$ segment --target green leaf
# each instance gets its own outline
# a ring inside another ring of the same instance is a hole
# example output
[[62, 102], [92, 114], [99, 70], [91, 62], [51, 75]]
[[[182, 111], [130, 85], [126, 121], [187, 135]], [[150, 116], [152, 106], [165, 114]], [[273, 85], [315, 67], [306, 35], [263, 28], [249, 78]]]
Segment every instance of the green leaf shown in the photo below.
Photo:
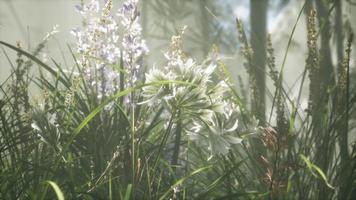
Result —
[[[49, 72], [55, 77], [57, 77], [57, 72], [49, 66], [33, 55], [19, 48], [5, 42], [1, 41], [0, 40], [0, 44], [1, 44], [8, 47], [9, 48], [13, 49], [15, 51], [24, 55], [36, 63], [40, 66], [44, 68]], [[68, 89], [71, 86], [62, 78], [64, 77], [59, 77], [59, 81], [63, 83]]]
[[[312, 163], [309, 159], [310, 158], [305, 157], [304, 155], [300, 154], [300, 157], [305, 163], [312, 174], [313, 176], [318, 177], [318, 175], [319, 175], [328, 187], [332, 189], [335, 189], [328, 181], [326, 176], [324, 172], [316, 165]], [[316, 175], [314, 171], [318, 172], [317, 173]]]
[[46, 183], [47, 183], [52, 187], [56, 194], [58, 200], [63, 200], [65, 199], [63, 194], [61, 190], [57, 184], [55, 182], [51, 181], [46, 181]]
[[76, 137], [87, 124], [99, 113], [104, 109], [106, 105], [120, 97], [124, 96], [130, 93], [140, 89], [147, 86], [161, 84], [173, 84], [171, 83], [186, 85], [196, 85], [194, 84], [181, 81], [175, 81], [165, 80], [163, 81], [158, 81], [144, 84], [136, 86], [136, 87], [129, 88], [123, 91], [121, 91], [112, 96], [107, 99], [92, 111], [77, 127], [67, 143], [66, 144], [62, 150], [62, 154], [63, 152], [64, 154]]
[[159, 199], [161, 200], [166, 199], [168, 198], [166, 198], [175, 187], [183, 183], [186, 179], [190, 178], [190, 177], [202, 172], [209, 169], [213, 167], [212, 165], [209, 166], [200, 168], [195, 170], [188, 175], [180, 179], [173, 184], [170, 189], [165, 192], [167, 193], [164, 193]]
[[206, 189], [195, 198], [198, 199], [206, 199], [207, 197], [212, 191], [216, 189], [218, 185], [219, 185], [229, 176], [234, 172], [234, 170], [238, 169], [239, 167], [240, 166], [246, 162], [247, 158], [245, 158], [237, 163], [233, 164], [230, 169], [226, 171], [226, 173], [217, 178], [217, 179], [210, 184], [211, 185], [206, 186]]
[[124, 200], [130, 200], [131, 195], [132, 191], [132, 184], [129, 184], [127, 187], [125, 195]]
[[107, 105], [111, 102], [118, 98], [126, 95], [130, 93], [140, 89], [147, 86], [161, 84], [169, 84], [174, 83], [178, 84], [195, 85], [193, 84], [181, 81], [172, 81], [166, 80], [168, 81], [158, 81], [150, 83], [140, 85], [135, 87], [129, 88], [123, 91], [117, 93], [109, 98], [92, 111], [82, 122], [75, 130], [74, 133], [74, 135], [78, 134], [99, 112]]

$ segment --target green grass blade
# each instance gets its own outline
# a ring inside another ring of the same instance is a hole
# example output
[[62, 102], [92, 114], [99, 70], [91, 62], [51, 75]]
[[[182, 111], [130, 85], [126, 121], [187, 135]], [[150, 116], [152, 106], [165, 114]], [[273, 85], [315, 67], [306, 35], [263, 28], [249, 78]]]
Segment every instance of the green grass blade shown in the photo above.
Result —
[[61, 190], [57, 184], [55, 182], [51, 181], [46, 181], [46, 183], [47, 183], [52, 187], [56, 194], [58, 200], [63, 200], [65, 199], [63, 194]]
[[[300, 157], [304, 162], [307, 166], [309, 170], [312, 174], [313, 176], [318, 177], [318, 174], [321, 179], [322, 177], [322, 179], [329, 188], [334, 189], [335, 189], [328, 181], [326, 176], [324, 172], [316, 165], [311, 162], [307, 157], [301, 154]], [[315, 174], [314, 170], [315, 172], [316, 170], [317, 174]]]
[[[0, 40], [0, 44], [1, 44], [9, 48], [14, 50], [15, 51], [24, 55], [36, 63], [40, 66], [47, 70], [49, 72], [55, 77], [57, 76], [57, 72], [49, 66], [41, 61], [41, 60], [29, 53], [23, 50], [5, 42], [1, 41]], [[69, 87], [68, 83], [61, 77], [60, 76], [60, 81], [67, 87]]]
[[130, 200], [131, 195], [132, 191], [132, 184], [129, 184], [127, 187], [124, 198], [124, 200]]
[[212, 165], [209, 166], [200, 168], [195, 170], [188, 175], [180, 179], [173, 184], [169, 190], [167, 190], [159, 199], [161, 200], [166, 199], [168, 198], [166, 198], [175, 187], [181, 184], [187, 179], [193, 176], [209, 169], [213, 167]]

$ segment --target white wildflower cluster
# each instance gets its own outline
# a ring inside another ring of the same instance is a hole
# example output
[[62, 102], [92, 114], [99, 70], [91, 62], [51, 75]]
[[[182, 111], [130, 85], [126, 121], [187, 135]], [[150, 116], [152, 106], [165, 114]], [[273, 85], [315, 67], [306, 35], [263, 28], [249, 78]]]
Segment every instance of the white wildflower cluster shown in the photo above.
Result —
[[[195, 140], [197, 144], [208, 148], [211, 155], [220, 154], [226, 154], [231, 147], [231, 144], [236, 144], [241, 142], [240, 138], [233, 136], [236, 131], [238, 122], [235, 114], [237, 109], [233, 104], [225, 100], [228, 89], [228, 87], [225, 81], [214, 83], [213, 78], [213, 74], [217, 67], [217, 63], [215, 57], [211, 56], [201, 64], [197, 64], [192, 58], [188, 58], [182, 51], [180, 46], [182, 34], [172, 37], [171, 43], [172, 49], [164, 55], [167, 59], [167, 65], [162, 69], [152, 68], [146, 75], [146, 82], [151, 85], [143, 88], [143, 97], [146, 99], [141, 103], [146, 103], [153, 108], [160, 104], [165, 105], [170, 114], [175, 113], [179, 109], [180, 118], [184, 119], [185, 127], [185, 131], [191, 140]], [[169, 81], [168, 84], [162, 81]]]
[[136, 81], [137, 81], [139, 70], [142, 64], [142, 56], [148, 53], [148, 49], [145, 42], [141, 36], [142, 29], [139, 23], [139, 14], [137, 6], [138, 0], [129, 0], [124, 3], [122, 7], [119, 11], [117, 15], [121, 17], [121, 23], [124, 29], [124, 33], [122, 41], [122, 57], [126, 69], [127, 67], [132, 78], [130, 80], [129, 85], [131, 88]]
[[[95, 90], [99, 99], [114, 94], [119, 88], [119, 69], [120, 59], [124, 60], [126, 70], [133, 76], [128, 79], [137, 80], [137, 70], [140, 66], [137, 62], [140, 57], [148, 51], [144, 41], [141, 38], [141, 29], [138, 21], [137, 0], [130, 0], [124, 3], [122, 8], [115, 14], [121, 18], [121, 23], [117, 23], [118, 19], [111, 13], [112, 5], [112, 0], [107, 0], [104, 7], [100, 8], [99, 0], [92, 0], [87, 4], [75, 6], [83, 18], [83, 28], [71, 31], [77, 40], [77, 50], [80, 55], [78, 62], [83, 68], [87, 81]], [[120, 42], [120, 34], [124, 35]], [[133, 81], [125, 81], [130, 83]]]
[[238, 117], [236, 112], [237, 108], [232, 104], [227, 104], [224, 108], [225, 113], [214, 113], [212, 118], [211, 125], [206, 125], [206, 122], [199, 120], [194, 120], [193, 124], [189, 130], [187, 130], [190, 139], [199, 143], [199, 145], [208, 149], [210, 153], [209, 160], [216, 154], [227, 154], [231, 148], [233, 144], [238, 144], [242, 142], [242, 138], [234, 136], [236, 133], [239, 124], [237, 119]]

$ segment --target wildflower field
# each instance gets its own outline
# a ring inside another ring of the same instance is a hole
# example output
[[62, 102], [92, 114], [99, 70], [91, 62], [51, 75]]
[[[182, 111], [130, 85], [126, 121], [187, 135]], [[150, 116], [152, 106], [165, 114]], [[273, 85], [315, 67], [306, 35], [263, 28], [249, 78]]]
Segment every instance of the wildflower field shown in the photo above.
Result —
[[[338, 23], [334, 23], [335, 33], [328, 20], [343, 20], [339, 5], [350, 1], [333, 0], [329, 1], [305, 0], [296, 20], [283, 55], [276, 55], [272, 41], [273, 35], [267, 34], [264, 25], [259, 23], [258, 14], [251, 16], [251, 25], [246, 32], [245, 24], [237, 18], [234, 24], [234, 36], [239, 43], [235, 48], [240, 52], [242, 66], [247, 78], [235, 77], [216, 41], [212, 46], [204, 45], [204, 58], [198, 58], [184, 49], [186, 32], [196, 27], [184, 26], [176, 27], [176, 32], [169, 37], [169, 43], [159, 50], [150, 48], [143, 33], [141, 11], [145, 11], [142, 5], [146, 0], [127, 0], [120, 2], [109, 0], [81, 0], [75, 8], [82, 22], [81, 26], [72, 28], [70, 34], [76, 44], [67, 46], [74, 64], [66, 67], [54, 59], [44, 60], [39, 56], [47, 44], [61, 28], [55, 26], [34, 49], [27, 49], [20, 43], [15, 44], [0, 40], [1, 52], [11, 68], [11, 75], [0, 81], [0, 199], [163, 199], [356, 199], [356, 171], [355, 114], [356, 88], [352, 48], [355, 44], [351, 28], [337, 27]], [[295, 87], [299, 89], [294, 96], [286, 84], [283, 70], [289, 67], [285, 63], [292, 40], [301, 15], [306, 15], [307, 41], [304, 45], [307, 50], [300, 64], [303, 71]], [[164, 63], [148, 63], [146, 57], [157, 50]], [[282, 57], [282, 66], [277, 66], [275, 57]], [[252, 9], [262, 1], [251, 0]], [[337, 46], [332, 46], [331, 31], [336, 40]], [[302, 98], [307, 99], [307, 105], [302, 106]], [[16, 59], [11, 59], [10, 52], [16, 54]], [[266, 81], [271, 81], [272, 87], [267, 86]], [[38, 91], [34, 96], [31, 90]]]

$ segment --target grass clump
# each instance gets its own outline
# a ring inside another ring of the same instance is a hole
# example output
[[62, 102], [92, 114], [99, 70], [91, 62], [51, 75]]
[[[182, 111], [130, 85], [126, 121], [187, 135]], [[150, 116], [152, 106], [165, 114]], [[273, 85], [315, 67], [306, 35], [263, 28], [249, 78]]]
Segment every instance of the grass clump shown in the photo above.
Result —
[[[171, 46], [164, 55], [166, 59], [163, 65], [146, 69], [145, 58], [149, 51], [141, 35], [137, 0], [127, 0], [115, 15], [110, 0], [101, 8], [97, 0], [93, 0], [86, 4], [78, 5], [77, 9], [83, 18], [83, 26], [73, 31], [77, 44], [72, 54], [76, 65], [67, 72], [57, 63], [46, 64], [36, 57], [47, 40], [40, 44], [34, 53], [30, 53], [17, 46], [0, 41], [2, 45], [17, 52], [16, 64], [8, 60], [14, 71], [6, 82], [1, 83], [0, 120], [0, 198], [6, 199], [222, 199], [317, 199], [322, 197], [335, 198], [342, 197], [352, 199], [355, 195], [355, 145], [351, 147], [346, 140], [346, 153], [344, 147], [347, 122], [355, 100], [350, 88], [349, 65], [351, 46], [350, 38], [335, 89], [328, 93], [322, 93], [317, 73], [320, 68], [315, 23], [316, 13], [312, 10], [308, 22], [308, 53], [302, 84], [308, 72], [310, 81], [310, 103], [307, 113], [301, 110], [299, 105], [300, 95], [296, 100], [289, 96], [284, 87], [282, 73], [277, 71], [271, 37], [267, 41], [267, 64], [269, 68], [269, 77], [274, 81], [275, 93], [272, 97], [277, 118], [274, 125], [270, 123], [261, 124], [250, 114], [247, 103], [230, 81], [226, 69], [217, 52], [212, 50], [203, 61], [198, 61], [185, 53], [182, 47], [185, 27], [178, 35], [171, 37]], [[239, 38], [243, 45], [242, 52], [246, 59], [245, 66], [249, 74], [253, 74], [250, 67], [253, 53], [244, 33], [242, 24], [238, 21]], [[33, 101], [27, 91], [32, 83], [40, 90], [40, 96]], [[38, 76], [32, 75], [29, 69], [37, 64], [41, 70]], [[249, 83], [252, 95], [256, 88], [256, 79], [252, 76]], [[323, 104], [317, 103], [320, 98], [328, 99]], [[346, 107], [339, 106], [341, 101], [346, 103]], [[328, 103], [335, 99], [336, 104]], [[48, 72], [49, 78], [43, 74]]]

